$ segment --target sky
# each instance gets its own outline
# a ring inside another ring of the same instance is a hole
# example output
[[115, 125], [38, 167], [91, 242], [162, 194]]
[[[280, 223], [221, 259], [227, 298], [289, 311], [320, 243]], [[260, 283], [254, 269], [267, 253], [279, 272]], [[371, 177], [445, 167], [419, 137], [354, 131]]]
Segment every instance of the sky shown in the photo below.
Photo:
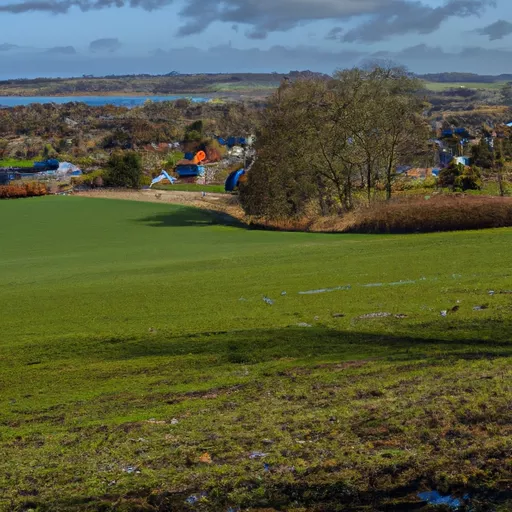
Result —
[[336, 70], [379, 60], [396, 62], [417, 73], [430, 73], [450, 71], [490, 74], [512, 73], [512, 0], [99, 0], [0, 0], [1, 33], [0, 38], [0, 79], [21, 78], [142, 73], [161, 74], [176, 71], [182, 73], [288, 72], [294, 70], [311, 70], [330, 74]]

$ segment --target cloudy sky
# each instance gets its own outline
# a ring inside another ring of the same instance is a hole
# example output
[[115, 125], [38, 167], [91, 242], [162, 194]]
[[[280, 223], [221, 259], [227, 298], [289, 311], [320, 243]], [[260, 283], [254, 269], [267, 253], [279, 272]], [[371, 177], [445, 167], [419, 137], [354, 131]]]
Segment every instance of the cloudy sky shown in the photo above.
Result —
[[0, 78], [47, 76], [74, 76], [83, 74], [166, 73], [174, 70], [184, 73], [209, 72], [284, 72], [308, 69], [330, 73], [336, 69], [353, 66], [369, 60], [383, 59], [397, 62], [416, 72], [464, 71], [491, 74], [512, 73], [512, 0], [0, 0], [1, 33], [0, 38]]

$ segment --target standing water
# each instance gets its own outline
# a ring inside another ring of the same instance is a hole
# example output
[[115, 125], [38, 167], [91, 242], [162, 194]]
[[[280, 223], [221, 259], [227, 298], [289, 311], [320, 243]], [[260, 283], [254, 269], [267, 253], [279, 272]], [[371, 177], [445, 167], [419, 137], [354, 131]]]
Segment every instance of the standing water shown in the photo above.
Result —
[[0, 107], [9, 107], [24, 106], [37, 103], [42, 104], [54, 103], [57, 104], [63, 104], [73, 102], [79, 102], [84, 103], [90, 106], [102, 106], [109, 105], [129, 107], [134, 107], [142, 105], [148, 100], [156, 102], [169, 101], [174, 101], [180, 99], [189, 99], [193, 102], [202, 103], [209, 101], [209, 98], [196, 96], [176, 95], [170, 95], [166, 96], [70, 96], [48, 97], [36, 97], [0, 96]]

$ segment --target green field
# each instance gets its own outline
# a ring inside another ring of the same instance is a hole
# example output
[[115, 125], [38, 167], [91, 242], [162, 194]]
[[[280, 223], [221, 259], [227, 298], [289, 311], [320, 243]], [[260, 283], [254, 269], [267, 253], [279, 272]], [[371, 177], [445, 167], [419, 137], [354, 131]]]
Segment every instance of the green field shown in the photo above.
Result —
[[32, 167], [34, 164], [34, 160], [23, 160], [8, 158], [10, 159], [0, 159], [0, 167]]
[[261, 91], [272, 92], [279, 87], [280, 82], [279, 80], [275, 82], [266, 82], [268, 83], [246, 81], [242, 82], [230, 83], [219, 83], [211, 85], [208, 89], [212, 92], [226, 92], [249, 91]]
[[476, 82], [475, 83], [463, 82], [431, 82], [425, 81], [425, 87], [429, 90], [437, 92], [441, 92], [450, 89], [457, 89], [461, 88], [481, 90], [500, 90], [507, 82], [480, 83]]
[[0, 510], [109, 510], [168, 511], [289, 510], [299, 511], [380, 510], [420, 510], [418, 492], [434, 490], [457, 497], [471, 494], [471, 510], [510, 510], [509, 493], [512, 463], [511, 361], [512, 307], [512, 229], [405, 236], [336, 235], [257, 231], [221, 225], [205, 211], [171, 205], [74, 197], [49, 197], [0, 202]]

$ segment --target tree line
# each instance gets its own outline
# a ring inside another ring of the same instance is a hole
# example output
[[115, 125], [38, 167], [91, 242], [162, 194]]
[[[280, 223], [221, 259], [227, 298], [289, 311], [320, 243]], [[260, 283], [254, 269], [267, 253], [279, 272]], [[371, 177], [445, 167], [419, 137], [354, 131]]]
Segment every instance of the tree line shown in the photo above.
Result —
[[354, 208], [354, 191], [361, 191], [368, 202], [372, 202], [378, 192], [384, 192], [388, 200], [392, 195], [397, 166], [413, 162], [417, 156], [425, 151], [429, 137], [429, 127], [423, 114], [426, 105], [421, 94], [422, 83], [401, 68], [374, 67], [370, 69], [353, 69], [336, 72], [331, 79], [312, 78], [283, 83], [271, 99], [262, 116], [258, 138], [258, 158], [240, 192], [241, 202], [248, 214], [272, 217], [292, 217], [307, 214], [309, 208], [317, 208], [322, 215], [345, 212]]

